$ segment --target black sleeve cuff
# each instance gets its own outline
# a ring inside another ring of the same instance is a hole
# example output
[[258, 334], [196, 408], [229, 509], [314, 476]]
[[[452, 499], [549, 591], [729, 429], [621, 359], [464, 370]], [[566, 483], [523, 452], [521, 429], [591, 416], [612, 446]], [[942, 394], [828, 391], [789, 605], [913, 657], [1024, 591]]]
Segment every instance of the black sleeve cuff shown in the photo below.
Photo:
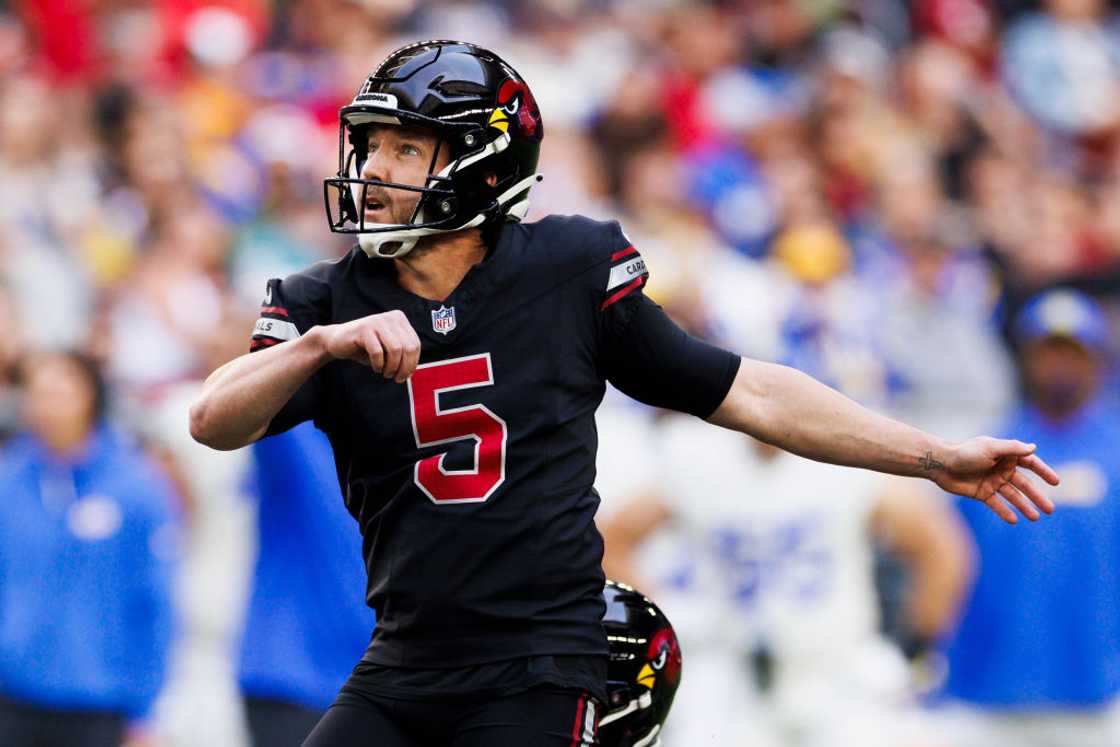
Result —
[[627, 310], [626, 323], [606, 341], [606, 374], [609, 381], [629, 396], [648, 405], [685, 412], [706, 419], [721, 405], [730, 389], [741, 363], [739, 356], [691, 336], [675, 324], [660, 307], [642, 295]]

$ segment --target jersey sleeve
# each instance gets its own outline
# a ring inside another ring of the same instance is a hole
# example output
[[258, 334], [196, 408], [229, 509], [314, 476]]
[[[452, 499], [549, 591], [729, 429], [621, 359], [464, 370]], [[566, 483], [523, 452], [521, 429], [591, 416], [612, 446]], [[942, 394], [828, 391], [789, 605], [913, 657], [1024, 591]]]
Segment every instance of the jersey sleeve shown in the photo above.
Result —
[[267, 281], [265, 295], [261, 305], [259, 317], [253, 329], [249, 350], [253, 352], [284, 342], [296, 339], [306, 333], [311, 327], [329, 322], [329, 304], [326, 295], [327, 287], [320, 280], [297, 274], [282, 280], [274, 278]]
[[650, 275], [645, 261], [617, 224], [612, 223], [603, 250], [603, 270], [596, 273], [601, 291], [595, 294], [598, 315], [601, 364], [607, 379], [622, 392], [642, 403], [708, 418], [724, 400], [742, 361], [739, 356], [693, 337], [678, 326], [643, 291]]
[[[269, 279], [259, 315], [253, 329], [250, 341], [250, 352], [256, 352], [297, 339], [313, 327], [330, 322], [329, 287], [320, 280], [299, 274], [283, 279]], [[323, 369], [320, 369], [301, 386], [270, 423], [265, 435], [283, 432], [302, 422], [316, 419], [321, 412], [323, 402], [322, 391]]]

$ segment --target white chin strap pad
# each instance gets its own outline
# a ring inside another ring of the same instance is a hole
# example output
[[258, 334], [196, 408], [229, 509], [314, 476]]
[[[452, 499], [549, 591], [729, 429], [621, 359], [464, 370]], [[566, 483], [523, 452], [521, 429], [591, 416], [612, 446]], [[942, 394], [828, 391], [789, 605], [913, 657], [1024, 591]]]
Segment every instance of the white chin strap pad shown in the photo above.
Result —
[[[415, 228], [404, 228], [399, 230], [374, 233], [358, 233], [358, 244], [367, 255], [373, 258], [379, 258], [390, 259], [400, 257], [411, 251], [421, 237], [461, 230], [478, 226], [483, 222], [484, 216], [479, 214], [466, 224], [453, 229]], [[384, 224], [369, 224], [368, 228], [376, 229], [390, 227]]]
[[[403, 232], [387, 232], [378, 234], [362, 233], [358, 235], [358, 242], [363, 251], [371, 258], [383, 258], [390, 259], [406, 254], [414, 248], [420, 236], [415, 236], [394, 238], [393, 235]], [[395, 241], [397, 246], [392, 246]]]

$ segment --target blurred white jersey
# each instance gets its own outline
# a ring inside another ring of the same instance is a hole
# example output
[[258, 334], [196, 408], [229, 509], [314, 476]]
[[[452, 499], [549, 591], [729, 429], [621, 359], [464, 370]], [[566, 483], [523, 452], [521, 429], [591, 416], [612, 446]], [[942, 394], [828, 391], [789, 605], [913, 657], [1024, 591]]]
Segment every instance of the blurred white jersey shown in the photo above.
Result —
[[[681, 636], [685, 672], [668, 735], [678, 735], [667, 747], [692, 743], [707, 736], [709, 744], [801, 745], [892, 745], [889, 709], [902, 700], [907, 674], [900, 654], [880, 637], [869, 527], [870, 514], [886, 480], [873, 472], [821, 464], [780, 451], [765, 455], [749, 437], [687, 417], [666, 418], [657, 433], [659, 486], [678, 519], [678, 528], [691, 550], [688, 564], [655, 596]], [[751, 653], [769, 659], [772, 673], [771, 687], [763, 693], [756, 685]]]
[[691, 418], [675, 417], [665, 421], [656, 440], [662, 450], [657, 461], [662, 491], [698, 552], [694, 568], [696, 588], [717, 595], [727, 615], [723, 622], [736, 628], [738, 642], [748, 647], [761, 642], [782, 657], [831, 658], [877, 634], [878, 618], [868, 529], [870, 514], [884, 480], [876, 473], [827, 465], [776, 451], [764, 457], [753, 439]]

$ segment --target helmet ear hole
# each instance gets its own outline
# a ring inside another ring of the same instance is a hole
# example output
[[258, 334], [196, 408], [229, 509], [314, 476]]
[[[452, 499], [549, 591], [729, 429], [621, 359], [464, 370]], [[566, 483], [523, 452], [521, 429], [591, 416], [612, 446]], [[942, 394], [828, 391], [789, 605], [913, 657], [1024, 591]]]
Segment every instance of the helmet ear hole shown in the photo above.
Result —
[[496, 173], [492, 171], [487, 171], [484, 176], [484, 180], [487, 185], [492, 188], [497, 186], [498, 181], [498, 177]]

